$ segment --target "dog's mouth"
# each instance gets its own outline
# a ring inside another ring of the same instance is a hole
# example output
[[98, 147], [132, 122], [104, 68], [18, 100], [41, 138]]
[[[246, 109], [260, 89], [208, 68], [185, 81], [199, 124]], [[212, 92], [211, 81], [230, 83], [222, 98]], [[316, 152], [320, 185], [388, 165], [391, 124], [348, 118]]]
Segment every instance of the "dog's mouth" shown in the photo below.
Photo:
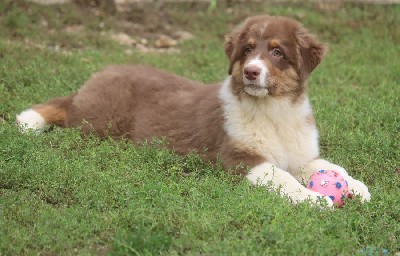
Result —
[[268, 95], [269, 93], [268, 87], [265, 85], [261, 85], [257, 83], [248, 83], [250, 84], [245, 84], [244, 89], [245, 92], [250, 95], [258, 97], [262, 97]]
[[245, 86], [258, 87], [263, 88], [267, 88], [267, 83], [266, 78], [262, 79], [263, 78], [258, 78], [254, 80], [250, 80], [243, 76], [243, 82]]
[[267, 86], [254, 83], [255, 84], [245, 84], [245, 88], [246, 87], [256, 90], [267, 90]]

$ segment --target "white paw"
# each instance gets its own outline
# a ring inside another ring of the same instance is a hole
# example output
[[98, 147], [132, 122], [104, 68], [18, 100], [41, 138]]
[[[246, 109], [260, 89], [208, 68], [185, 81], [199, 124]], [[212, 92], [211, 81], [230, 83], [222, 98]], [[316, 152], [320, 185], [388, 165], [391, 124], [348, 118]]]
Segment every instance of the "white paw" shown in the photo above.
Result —
[[349, 191], [353, 193], [354, 195], [358, 195], [360, 196], [362, 201], [365, 202], [366, 202], [370, 201], [371, 197], [371, 195], [369, 192], [368, 188], [364, 183], [349, 176], [346, 180], [347, 180], [349, 188]]
[[308, 201], [312, 203], [321, 207], [332, 208], [334, 204], [331, 198], [328, 197], [317, 192], [312, 191], [308, 189], [304, 188], [304, 189], [286, 194], [289, 197], [293, 204], [301, 203], [304, 202]]
[[25, 133], [30, 131], [34, 131], [39, 132], [43, 130], [46, 124], [45, 120], [39, 113], [34, 110], [30, 109], [29, 109], [22, 112], [18, 115], [16, 117], [16, 122], [22, 132]]

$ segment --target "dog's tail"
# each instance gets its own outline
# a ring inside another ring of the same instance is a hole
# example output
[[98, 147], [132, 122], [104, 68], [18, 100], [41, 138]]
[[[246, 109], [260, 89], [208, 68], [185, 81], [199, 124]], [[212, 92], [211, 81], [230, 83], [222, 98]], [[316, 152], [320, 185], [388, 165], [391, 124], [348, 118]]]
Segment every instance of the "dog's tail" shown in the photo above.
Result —
[[32, 131], [39, 132], [43, 131], [46, 126], [54, 126], [54, 125], [63, 127], [67, 126], [67, 117], [68, 109], [72, 104], [75, 94], [73, 94], [68, 96], [56, 98], [42, 104], [36, 105], [22, 112], [16, 116], [16, 121], [22, 132]]

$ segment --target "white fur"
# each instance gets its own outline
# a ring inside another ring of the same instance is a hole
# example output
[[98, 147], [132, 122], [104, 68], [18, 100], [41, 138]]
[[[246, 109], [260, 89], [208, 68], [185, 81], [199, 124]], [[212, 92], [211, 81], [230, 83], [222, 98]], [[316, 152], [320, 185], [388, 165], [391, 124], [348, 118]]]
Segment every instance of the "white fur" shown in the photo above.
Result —
[[325, 202], [328, 207], [333, 206], [333, 201], [328, 197], [316, 192], [314, 192], [301, 185], [291, 174], [271, 164], [271, 163], [266, 162], [252, 168], [249, 173], [246, 177], [253, 185], [260, 185], [271, 186], [271, 188], [275, 190], [279, 190], [279, 193], [282, 195], [288, 196], [294, 204], [308, 200], [314, 203], [318, 203]]
[[25, 132], [32, 131], [39, 132], [43, 130], [46, 124], [46, 122], [44, 118], [36, 111], [32, 109], [27, 109], [19, 114], [16, 118], [16, 121], [21, 131], [25, 133]]
[[311, 113], [311, 107], [307, 98], [301, 103], [293, 104], [290, 99], [269, 97], [257, 99], [258, 98], [248, 99], [244, 98], [240, 100], [232, 93], [230, 85], [231, 79], [229, 76], [225, 81], [220, 92], [220, 97], [223, 103], [225, 122], [224, 128], [228, 135], [242, 148], [255, 152], [269, 160], [271, 164], [288, 171], [293, 174], [300, 171], [300, 168], [319, 155], [318, 138], [318, 132], [314, 126], [306, 125], [306, 119]]
[[289, 196], [294, 203], [300, 202], [309, 199], [313, 202], [317, 202], [321, 197], [327, 202], [328, 206], [332, 205], [331, 200], [302, 186], [299, 181], [308, 179], [313, 172], [323, 169], [338, 170], [348, 182], [350, 188], [355, 194], [359, 194], [365, 202], [370, 200], [368, 189], [363, 183], [350, 177], [343, 168], [322, 159], [314, 160], [319, 157], [318, 132], [314, 125], [307, 124], [306, 119], [312, 115], [312, 110], [307, 96], [301, 102], [293, 103], [289, 98], [278, 98], [267, 96], [262, 98], [254, 97], [245, 97], [239, 98], [232, 93], [231, 86], [231, 76], [224, 81], [219, 95], [223, 105], [225, 122], [224, 129], [233, 141], [237, 147], [256, 153], [269, 161], [252, 168], [246, 178], [253, 184], [267, 185], [269, 182], [275, 190], [281, 188], [280, 193]]

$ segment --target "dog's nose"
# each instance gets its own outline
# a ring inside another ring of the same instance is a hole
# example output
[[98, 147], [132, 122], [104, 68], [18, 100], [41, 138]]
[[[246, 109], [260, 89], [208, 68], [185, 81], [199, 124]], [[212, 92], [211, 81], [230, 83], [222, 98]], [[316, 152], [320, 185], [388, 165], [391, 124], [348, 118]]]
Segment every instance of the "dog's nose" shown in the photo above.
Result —
[[250, 66], [245, 67], [244, 72], [245, 77], [249, 80], [256, 80], [259, 75], [260, 75], [261, 69], [258, 67], [254, 65], [250, 65]]

